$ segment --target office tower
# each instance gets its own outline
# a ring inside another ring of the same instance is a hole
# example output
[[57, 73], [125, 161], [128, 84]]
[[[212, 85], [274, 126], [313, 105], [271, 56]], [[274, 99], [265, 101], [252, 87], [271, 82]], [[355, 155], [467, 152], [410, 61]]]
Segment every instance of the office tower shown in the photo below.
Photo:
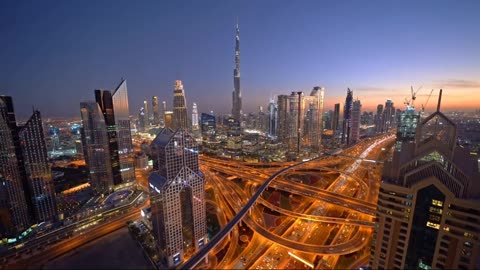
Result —
[[214, 136], [216, 132], [216, 121], [215, 116], [210, 114], [202, 113], [201, 116], [201, 127], [202, 135], [210, 137], [210, 136]]
[[145, 99], [143, 103], [144, 112], [145, 116], [145, 121], [146, 119], [145, 123], [146, 129], [148, 129], [150, 125], [150, 112], [148, 104], [148, 101]]
[[395, 147], [396, 151], [400, 151], [403, 143], [409, 142], [413, 142], [415, 139], [415, 133], [419, 119], [420, 119], [420, 113], [415, 112], [414, 107], [408, 106], [404, 112], [400, 113], [398, 122], [397, 127], [396, 139], [396, 143]]
[[138, 130], [142, 131], [146, 131], [146, 124], [147, 120], [145, 115], [145, 111], [144, 107], [141, 107], [139, 112], [138, 119]]
[[277, 134], [277, 130], [278, 120], [277, 112], [278, 110], [277, 105], [273, 99], [271, 99], [268, 108], [268, 133], [270, 137], [276, 138]]
[[152, 102], [153, 118], [153, 124], [157, 126], [158, 125], [160, 124], [160, 116], [159, 107], [158, 98], [157, 96], [153, 96], [152, 98]]
[[187, 115], [186, 100], [182, 82], [181, 80], [176, 80], [175, 83], [174, 95], [173, 104], [174, 108], [173, 109], [173, 126], [174, 130], [181, 128], [186, 130], [188, 128], [187, 119]]
[[470, 155], [466, 149], [457, 145], [457, 126], [439, 110], [441, 97], [441, 93], [436, 111], [417, 125], [414, 142], [402, 143], [400, 151], [394, 151], [392, 160], [385, 162], [378, 202], [376, 221], [371, 249], [370, 263], [373, 269], [478, 269], [480, 265], [480, 253], [478, 233], [480, 232], [480, 205], [478, 201], [480, 194], [480, 178], [477, 158]]
[[362, 106], [360, 100], [356, 99], [353, 103], [351, 117], [351, 128], [349, 137], [352, 144], [358, 142], [360, 137], [360, 126], [361, 106]]
[[287, 125], [287, 139], [290, 151], [298, 151], [299, 144], [298, 140], [300, 139], [299, 134], [301, 132], [301, 128], [299, 119], [301, 114], [300, 109], [300, 104], [299, 100], [301, 100], [302, 94], [301, 92], [297, 93], [298, 92], [292, 92], [288, 98], [288, 102]]
[[192, 108], [192, 131], [197, 131], [199, 130], [198, 115], [198, 111], [196, 103], [193, 103]]
[[278, 109], [277, 114], [278, 120], [277, 131], [277, 135], [280, 141], [286, 143], [286, 141], [288, 137], [288, 112], [289, 114], [288, 105], [289, 97], [286, 95], [280, 95], [278, 96], [277, 97], [277, 105]]
[[0, 96], [0, 182], [0, 233], [2, 238], [7, 237], [14, 237], [19, 233], [27, 229], [31, 222], [30, 215], [30, 200], [27, 201], [29, 190], [24, 180], [25, 174], [22, 153], [15, 116], [12, 98], [9, 96]]
[[378, 104], [377, 107], [377, 111], [375, 117], [375, 131], [378, 133], [382, 133], [383, 131], [383, 116], [384, 118], [383, 111], [383, 106], [382, 104]]
[[335, 132], [339, 128], [340, 110], [340, 104], [338, 103], [334, 105], [334, 110], [332, 122], [332, 130]]
[[341, 142], [342, 144], [346, 143], [348, 146], [350, 143], [350, 138], [349, 138], [351, 126], [351, 114], [353, 103], [353, 91], [348, 88], [347, 93], [346, 99], [344, 107], [343, 123]]
[[20, 142], [26, 175], [26, 180], [29, 192], [26, 199], [31, 201], [34, 222], [38, 224], [42, 222], [56, 219], [57, 211], [52, 173], [50, 165], [48, 161], [47, 151], [40, 112], [35, 110], [27, 122], [20, 128], [19, 133]]
[[332, 129], [333, 117], [333, 110], [329, 110], [326, 112], [324, 112], [323, 116], [324, 128], [328, 130], [330, 130]]
[[160, 127], [165, 127], [165, 113], [167, 110], [167, 106], [166, 101], [162, 101], [162, 104], [160, 114]]
[[391, 99], [387, 99], [387, 101], [386, 101], [383, 113], [383, 127], [382, 132], [387, 132], [391, 129], [395, 127], [395, 109], [393, 101]]
[[323, 132], [323, 115], [324, 93], [325, 89], [323, 87], [315, 86], [312, 90], [309, 96], [305, 96], [303, 100], [303, 106], [302, 110], [305, 114], [303, 116], [306, 122], [304, 125], [304, 135], [308, 140], [307, 146], [317, 150], [321, 149], [321, 136]]
[[165, 119], [165, 128], [173, 128], [174, 126], [174, 122], [173, 117], [174, 113], [171, 111], [165, 111], [164, 115]]
[[241, 121], [242, 107], [242, 99], [240, 85], [240, 46], [239, 27], [237, 22], [236, 27], [236, 37], [235, 54], [235, 58], [234, 81], [234, 90], [232, 94], [233, 105], [232, 108], [232, 115], [235, 120], [239, 122]]
[[80, 106], [83, 130], [82, 133], [82, 141], [84, 148], [86, 163], [89, 169], [89, 181], [93, 191], [97, 194], [107, 193], [112, 190], [114, 185], [111, 161], [110, 155], [109, 140], [107, 132], [107, 128], [102, 111], [98, 103], [94, 102], [81, 102]]
[[153, 171], [149, 178], [152, 227], [154, 237], [158, 245], [162, 262], [169, 268], [179, 265], [183, 260], [185, 252], [191, 253], [197, 251], [205, 245], [207, 238], [205, 189], [205, 182], [203, 174], [199, 170], [198, 152], [195, 140], [182, 129], [178, 129], [175, 133], [170, 129], [162, 129], [151, 144], [151, 150], [153, 161]]
[[128, 94], [126, 80], [122, 80], [114, 91], [112, 97], [113, 101], [114, 115], [117, 134], [118, 154], [120, 163], [121, 181], [122, 184], [127, 184], [131, 183], [135, 180], [134, 157], [134, 152], [131, 135], [131, 127], [129, 113]]

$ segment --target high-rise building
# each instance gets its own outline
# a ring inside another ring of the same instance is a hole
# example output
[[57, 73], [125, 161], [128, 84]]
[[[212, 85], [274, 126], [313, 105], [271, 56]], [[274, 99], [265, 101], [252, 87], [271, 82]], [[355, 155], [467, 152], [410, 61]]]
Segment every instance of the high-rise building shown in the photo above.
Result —
[[240, 46], [239, 27], [237, 22], [236, 27], [236, 33], [235, 54], [235, 58], [234, 81], [234, 90], [232, 94], [233, 105], [232, 108], [232, 115], [235, 120], [239, 122], [241, 122], [242, 107], [242, 98], [240, 86]]
[[201, 116], [201, 127], [202, 135], [210, 137], [210, 136], [214, 136], [216, 132], [216, 121], [215, 116], [210, 114], [202, 113]]
[[302, 101], [303, 108], [302, 109], [304, 120], [305, 120], [303, 137], [307, 138], [308, 142], [305, 146], [318, 150], [321, 148], [321, 136], [323, 132], [323, 115], [324, 93], [325, 89], [323, 87], [315, 86], [309, 96], [305, 96]]
[[393, 128], [395, 128], [395, 109], [393, 101], [391, 99], [387, 99], [384, 109], [383, 114], [383, 121], [382, 126], [383, 124], [382, 132], [387, 132], [391, 130]]
[[167, 112], [167, 106], [166, 101], [162, 101], [162, 104], [160, 114], [160, 127], [165, 127], [165, 112]]
[[287, 126], [287, 141], [289, 146], [289, 150], [297, 152], [300, 145], [301, 123], [302, 123], [300, 115], [301, 115], [300, 107], [301, 102], [300, 101], [303, 95], [303, 92], [292, 92], [288, 98], [288, 103]]
[[346, 143], [348, 146], [350, 143], [350, 139], [351, 119], [351, 115], [353, 103], [353, 91], [348, 88], [347, 93], [346, 99], [344, 107], [343, 119], [343, 123], [341, 142], [342, 144]]
[[468, 150], [457, 145], [457, 126], [441, 112], [437, 105], [437, 111], [419, 123], [416, 128], [414, 141], [402, 142], [400, 151], [394, 151], [392, 160], [385, 162], [378, 201], [376, 221], [371, 249], [370, 265], [375, 269], [480, 269], [480, 242], [478, 236], [480, 229], [480, 205], [478, 201], [480, 194], [480, 178], [477, 158], [471, 155]]
[[23, 162], [22, 153], [15, 116], [12, 98], [9, 96], [0, 96], [0, 182], [0, 233], [2, 238], [7, 237], [14, 237], [29, 227], [31, 221], [30, 210], [31, 201], [26, 199], [29, 197], [29, 189], [24, 180], [25, 174], [25, 170]]
[[150, 112], [148, 104], [148, 100], [147, 102], [146, 98], [143, 102], [143, 106], [145, 115], [145, 121], [146, 119], [145, 125], [147, 129], [150, 125]]
[[407, 106], [405, 111], [399, 114], [399, 119], [397, 124], [396, 145], [395, 147], [396, 151], [400, 151], [403, 143], [409, 142], [413, 142], [415, 139], [415, 134], [418, 122], [420, 118], [420, 114], [415, 111], [414, 107]]
[[207, 238], [205, 189], [205, 180], [203, 174], [199, 171], [198, 150], [195, 141], [185, 130], [179, 128], [175, 133], [170, 129], [162, 129], [150, 146], [153, 159], [153, 171], [149, 178], [151, 208], [152, 230], [160, 252], [161, 261], [169, 268], [179, 265], [183, 260], [184, 254], [196, 252], [206, 244]]
[[378, 104], [377, 107], [377, 111], [375, 117], [375, 131], [378, 133], [382, 133], [383, 131], [384, 126], [383, 125], [383, 119], [384, 115], [383, 110], [383, 106], [382, 104]]
[[114, 91], [112, 96], [113, 102], [114, 114], [117, 133], [118, 151], [122, 184], [129, 184], [133, 183], [135, 179], [134, 156], [134, 152], [131, 135], [131, 126], [129, 112], [128, 96], [126, 80], [122, 80]]
[[268, 132], [269, 136], [274, 137], [278, 136], [277, 135], [277, 127], [278, 119], [277, 112], [278, 110], [277, 105], [273, 99], [271, 99], [268, 108]]
[[55, 220], [57, 215], [57, 211], [53, 179], [50, 165], [48, 161], [47, 151], [44, 134], [41, 116], [39, 111], [35, 110], [30, 118], [19, 130], [19, 135], [26, 175], [26, 181], [29, 189], [27, 200], [31, 201], [33, 216], [33, 221], [36, 223], [47, 221]]
[[278, 121], [277, 122], [277, 135], [280, 141], [286, 143], [286, 141], [288, 137], [288, 120], [289, 112], [288, 107], [289, 109], [288, 102], [288, 95], [278, 95], [277, 98], [277, 108], [278, 106], [277, 117]]
[[157, 96], [153, 96], [152, 98], [152, 102], [153, 120], [153, 124], [157, 126], [160, 124], [160, 120], [159, 103], [158, 98]]
[[175, 83], [174, 95], [173, 104], [174, 108], [173, 109], [173, 126], [174, 130], [181, 128], [186, 130], [188, 127], [187, 115], [186, 100], [183, 86], [181, 80], [176, 80]]
[[339, 127], [340, 111], [340, 104], [338, 103], [334, 105], [334, 109], [332, 123], [332, 130], [333, 130], [335, 134], [335, 132], [340, 126]]
[[197, 131], [199, 130], [198, 113], [197, 104], [195, 103], [193, 103], [192, 108], [192, 131]]
[[362, 106], [360, 100], [359, 101], [358, 99], [353, 102], [351, 120], [351, 128], [349, 138], [350, 136], [350, 143], [355, 143], [359, 141], [360, 135], [360, 126], [361, 106]]
[[122, 79], [120, 83], [113, 92], [113, 94], [108, 90], [95, 90], [95, 98], [101, 109], [104, 117], [107, 128], [107, 133], [109, 140], [109, 150], [112, 168], [113, 180], [114, 185], [124, 184], [133, 182], [135, 178], [134, 167], [134, 161], [129, 114], [128, 96], [126, 80]]
[[171, 111], [165, 111], [164, 115], [165, 121], [165, 128], [174, 128], [174, 122], [173, 117], [174, 113]]
[[86, 161], [89, 171], [89, 181], [93, 191], [98, 194], [106, 193], [112, 190], [114, 185], [110, 154], [109, 139], [107, 132], [107, 126], [101, 108], [97, 102], [81, 102], [80, 106], [82, 122], [82, 140]]
[[147, 120], [145, 115], [145, 111], [144, 107], [141, 107], [138, 116], [138, 130], [142, 131], [146, 131], [147, 129], [147, 125], [146, 127], [148, 120]]

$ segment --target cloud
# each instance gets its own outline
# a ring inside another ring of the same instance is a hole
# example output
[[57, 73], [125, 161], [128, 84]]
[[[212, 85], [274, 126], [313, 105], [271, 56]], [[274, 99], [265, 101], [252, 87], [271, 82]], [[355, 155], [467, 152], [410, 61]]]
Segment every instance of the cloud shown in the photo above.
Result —
[[457, 79], [449, 79], [447, 80], [439, 81], [435, 82], [435, 87], [440, 88], [480, 88], [480, 82], [471, 80]]

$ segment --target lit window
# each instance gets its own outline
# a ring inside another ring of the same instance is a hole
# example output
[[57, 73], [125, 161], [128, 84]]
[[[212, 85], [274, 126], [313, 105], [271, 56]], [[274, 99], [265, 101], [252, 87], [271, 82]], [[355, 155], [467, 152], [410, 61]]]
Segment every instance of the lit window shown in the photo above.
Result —
[[440, 227], [440, 225], [439, 224], [428, 221], [426, 224], [426, 226], [436, 229], [439, 229]]
[[443, 210], [439, 208], [434, 207], [430, 207], [429, 210], [431, 213], [442, 214]]
[[443, 202], [438, 200], [432, 200], [432, 205], [438, 206], [442, 207], [443, 206]]

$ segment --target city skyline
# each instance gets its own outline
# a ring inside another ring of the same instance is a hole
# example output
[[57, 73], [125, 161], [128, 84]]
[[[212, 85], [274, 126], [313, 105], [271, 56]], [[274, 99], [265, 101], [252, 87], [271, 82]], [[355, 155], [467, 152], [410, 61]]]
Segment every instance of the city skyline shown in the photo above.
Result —
[[[145, 97], [158, 96], [160, 101], [167, 100], [170, 108], [172, 99], [171, 86], [175, 80], [182, 80], [189, 90], [189, 100], [196, 102], [200, 112], [231, 113], [232, 75], [235, 41], [235, 21], [237, 17], [242, 31], [242, 94], [245, 112], [255, 111], [259, 105], [266, 107], [270, 98], [280, 94], [298, 90], [307, 91], [313, 84], [325, 87], [325, 108], [331, 108], [342, 99], [346, 88], [354, 89], [354, 98], [361, 99], [364, 110], [372, 111], [389, 97], [399, 106], [409, 94], [409, 88], [423, 85], [416, 106], [424, 102], [430, 89], [448, 88], [444, 110], [470, 110], [479, 108], [471, 97], [480, 89], [480, 81], [475, 77], [480, 70], [478, 46], [480, 42], [478, 26], [480, 20], [474, 12], [479, 4], [472, 1], [448, 6], [448, 2], [428, 1], [417, 4], [412, 2], [389, 4], [393, 8], [385, 9], [385, 3], [350, 3], [306, 2], [301, 7], [285, 2], [279, 5], [272, 1], [239, 4], [210, 1], [199, 3], [191, 2], [185, 9], [174, 3], [146, 2], [143, 7], [132, 7], [125, 2], [86, 3], [63, 3], [54, 0], [40, 3], [31, 2], [2, 2], [0, 11], [5, 25], [0, 31], [10, 42], [0, 45], [0, 57], [5, 60], [0, 68], [3, 79], [0, 83], [1, 94], [14, 96], [19, 117], [26, 118], [32, 105], [40, 109], [46, 117], [65, 116], [79, 116], [74, 109], [79, 101], [91, 100], [90, 94], [93, 89], [108, 88], [111, 82], [123, 77], [129, 80], [132, 112], [137, 111]], [[53, 106], [49, 106], [50, 100], [60, 100]], [[116, 17], [125, 17], [122, 21], [112, 20]], [[211, 102], [210, 96], [216, 96], [215, 102]], [[434, 110], [430, 103], [427, 110]]]

